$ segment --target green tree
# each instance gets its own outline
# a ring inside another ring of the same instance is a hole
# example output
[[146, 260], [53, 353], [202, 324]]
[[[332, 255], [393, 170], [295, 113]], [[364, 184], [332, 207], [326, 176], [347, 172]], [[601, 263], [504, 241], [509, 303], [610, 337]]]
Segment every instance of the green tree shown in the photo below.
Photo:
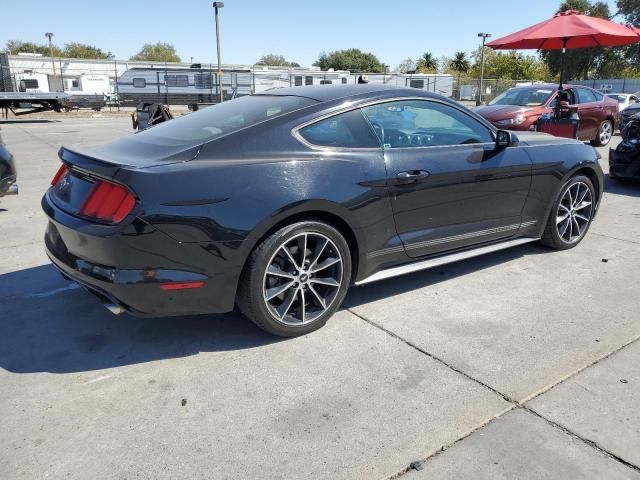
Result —
[[100, 48], [90, 45], [74, 42], [71, 43], [67, 44], [66, 43], [63, 51], [63, 56], [70, 58], [100, 59], [109, 59], [114, 57], [110, 52], [103, 52]]
[[408, 58], [404, 59], [394, 70], [394, 72], [401, 73], [407, 73], [415, 70], [416, 66], [416, 65], [415, 61], [408, 57]]
[[[5, 48], [8, 53], [12, 55], [16, 55], [19, 53], [38, 53], [48, 57], [50, 53], [48, 44], [43, 43], [39, 44], [32, 42], [25, 42], [17, 40], [8, 40]], [[53, 55], [58, 57], [63, 56], [63, 52], [58, 46], [52, 45], [52, 51]]]
[[[551, 75], [545, 63], [535, 56], [527, 55], [517, 51], [496, 51], [490, 48], [485, 48], [485, 53], [484, 58], [485, 64], [484, 77], [494, 79], [527, 80], [541, 80], [546, 81], [551, 79]], [[471, 54], [474, 62], [468, 72], [469, 75], [474, 78], [479, 78], [481, 73], [481, 47]]]
[[417, 62], [417, 66], [416, 71], [419, 73], [436, 73], [438, 69], [438, 62], [433, 55], [429, 52], [424, 52]]
[[362, 52], [361, 50], [354, 48], [349, 49], [335, 51], [328, 53], [322, 52], [314, 65], [319, 67], [323, 70], [327, 70], [332, 68], [335, 70], [348, 70], [355, 73], [384, 73], [384, 66], [374, 54]]
[[[640, 0], [617, 0], [616, 5], [618, 10], [618, 14], [622, 16], [625, 23], [636, 27], [640, 27]], [[636, 43], [624, 49], [624, 54], [628, 64], [625, 69], [624, 76], [628, 77], [632, 76], [636, 78], [640, 75], [640, 43]]]
[[155, 44], [144, 44], [140, 51], [135, 55], [130, 58], [130, 60], [137, 61], [173, 62], [180, 62], [181, 59], [178, 55], [174, 46], [167, 43], [159, 42]]
[[256, 64], [257, 65], [273, 66], [294, 67], [299, 67], [300, 65], [296, 62], [290, 62], [286, 60], [284, 56], [275, 54], [268, 54], [261, 57]]
[[471, 64], [465, 52], [459, 51], [454, 53], [454, 57], [450, 60], [447, 67], [452, 72], [459, 76], [466, 74], [471, 68]]

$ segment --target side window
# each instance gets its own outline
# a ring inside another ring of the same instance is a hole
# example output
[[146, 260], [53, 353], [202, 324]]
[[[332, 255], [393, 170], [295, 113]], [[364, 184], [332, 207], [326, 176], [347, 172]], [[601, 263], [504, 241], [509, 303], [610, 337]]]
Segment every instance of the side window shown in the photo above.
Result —
[[604, 97], [604, 95], [599, 92], [595, 91], [591, 91], [591, 92], [595, 97], [597, 102], [598, 101], [602, 101]]
[[302, 86], [303, 82], [302, 76], [295, 76], [294, 79], [294, 86]]
[[188, 87], [188, 75], [165, 75], [165, 82], [168, 87]]
[[343, 77], [342, 79], [341, 77], [341, 82], [342, 84], [346, 84], [347, 82], [347, 78]]
[[412, 79], [409, 84], [410, 87], [413, 88], [423, 89], [424, 87], [424, 80], [418, 79], [420, 80]]
[[37, 79], [26, 79], [22, 80], [23, 83], [25, 88], [34, 89], [35, 89], [39, 88], [39, 84]]
[[401, 148], [456, 145], [484, 143], [493, 143], [494, 140], [490, 129], [469, 115], [451, 106], [437, 102], [422, 100], [405, 100], [376, 104], [362, 109], [369, 120], [376, 134], [385, 148]]
[[321, 85], [332, 84], [332, 80], [328, 79], [322, 79], [320, 82]]
[[313, 76], [305, 76], [305, 85], [313, 85]]
[[209, 73], [196, 73], [194, 76], [194, 84], [195, 88], [200, 89], [209, 89], [213, 88], [214, 83], [213, 79], [213, 75]]
[[298, 132], [306, 141], [314, 145], [328, 147], [365, 148], [380, 148], [379, 142], [359, 110], [354, 110], [324, 119], [303, 128]]
[[136, 88], [145, 88], [146, 86], [146, 80], [143, 78], [134, 78], [133, 81], [133, 87]]
[[578, 102], [580, 104], [596, 102], [597, 100], [595, 94], [590, 90], [582, 88], [578, 88], [577, 90]]

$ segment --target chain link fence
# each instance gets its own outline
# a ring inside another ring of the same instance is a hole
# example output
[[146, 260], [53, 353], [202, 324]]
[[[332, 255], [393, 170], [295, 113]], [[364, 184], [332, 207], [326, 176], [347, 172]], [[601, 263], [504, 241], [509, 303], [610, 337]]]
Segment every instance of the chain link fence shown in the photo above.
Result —
[[582, 85], [590, 87], [600, 91], [603, 93], [629, 93], [631, 94], [640, 92], [640, 78], [635, 78], [631, 79], [608, 79], [586, 80], [572, 80], [568, 83], [576, 85]]

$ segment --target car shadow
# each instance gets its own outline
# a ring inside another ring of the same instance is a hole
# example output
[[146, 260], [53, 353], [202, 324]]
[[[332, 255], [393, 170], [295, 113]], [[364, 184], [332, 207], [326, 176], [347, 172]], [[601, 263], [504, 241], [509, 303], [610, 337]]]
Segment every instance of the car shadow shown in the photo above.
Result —
[[[265, 333], [239, 313], [158, 318], [139, 318], [124, 314], [115, 316], [101, 306], [95, 297], [73, 283], [64, 281], [51, 265], [43, 265], [0, 275], [0, 368], [15, 373], [68, 373], [92, 371], [158, 360], [184, 357], [204, 352], [216, 352], [257, 348], [284, 340]], [[394, 296], [488, 268], [526, 256], [550, 251], [535, 244], [529, 244], [448, 265], [350, 289], [342, 308], [349, 308]]]
[[609, 193], [634, 197], [640, 197], [640, 180], [624, 179], [613, 179], [606, 173], [604, 184], [604, 191]]
[[30, 119], [27, 118], [23, 119], [16, 119], [4, 120], [0, 120], [0, 125], [7, 124], [31, 124], [54, 123], [60, 123], [62, 120], [40, 119]]
[[190, 356], [198, 353], [248, 349], [270, 344], [282, 340], [265, 333], [239, 313], [159, 318], [138, 318], [124, 314], [116, 316], [107, 311], [94, 297], [72, 283], [64, 281], [51, 265], [45, 265], [0, 275], [0, 368], [16, 373], [35, 373], [40, 372], [63, 373], [91, 371], [164, 359]]

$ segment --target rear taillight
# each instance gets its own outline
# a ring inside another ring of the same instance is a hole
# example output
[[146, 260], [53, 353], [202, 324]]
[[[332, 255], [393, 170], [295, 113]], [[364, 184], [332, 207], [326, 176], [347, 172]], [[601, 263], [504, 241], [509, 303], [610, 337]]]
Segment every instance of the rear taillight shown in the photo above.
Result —
[[118, 223], [124, 219], [131, 211], [135, 204], [135, 199], [131, 193], [125, 188], [119, 185], [99, 179], [79, 212], [81, 215], [113, 223]]
[[62, 164], [54, 176], [51, 182], [51, 185], [54, 186], [59, 182], [62, 177], [68, 170], [65, 164]]

